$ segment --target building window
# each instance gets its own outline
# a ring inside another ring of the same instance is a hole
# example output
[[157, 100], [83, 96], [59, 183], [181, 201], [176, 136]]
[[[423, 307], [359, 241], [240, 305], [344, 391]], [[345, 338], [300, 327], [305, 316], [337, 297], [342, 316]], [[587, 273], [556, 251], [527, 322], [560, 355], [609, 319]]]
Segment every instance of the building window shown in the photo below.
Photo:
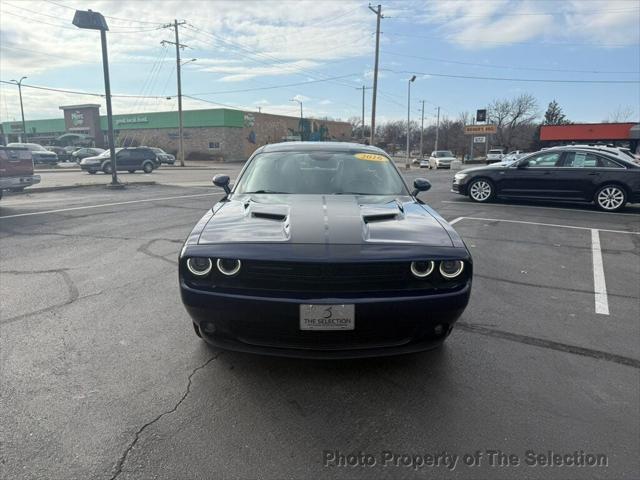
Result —
[[220, 142], [209, 142], [209, 149], [220, 149]]

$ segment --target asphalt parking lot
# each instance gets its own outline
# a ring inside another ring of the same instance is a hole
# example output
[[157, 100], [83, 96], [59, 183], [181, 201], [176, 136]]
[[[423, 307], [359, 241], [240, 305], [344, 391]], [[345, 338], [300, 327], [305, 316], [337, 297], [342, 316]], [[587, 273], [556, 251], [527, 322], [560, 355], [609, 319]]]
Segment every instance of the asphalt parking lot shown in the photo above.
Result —
[[[473, 254], [475, 278], [470, 304], [443, 349], [410, 356], [352, 361], [305, 361], [254, 356], [211, 349], [196, 337], [180, 301], [177, 280], [177, 256], [183, 240], [198, 219], [220, 196], [220, 190], [207, 186], [212, 172], [190, 173], [188, 179], [172, 181], [168, 172], [158, 185], [132, 185], [122, 192], [96, 187], [7, 196], [0, 202], [0, 377], [1, 381], [0, 468], [3, 478], [95, 479], [184, 478], [467, 478], [472, 479], [639, 478], [640, 449], [640, 205], [629, 206], [622, 214], [601, 213], [590, 206], [528, 203], [479, 205], [449, 192], [452, 172], [413, 169], [406, 177], [428, 176], [434, 188], [421, 196], [457, 228]], [[549, 451], [562, 455], [601, 455], [607, 465], [543, 465]]]

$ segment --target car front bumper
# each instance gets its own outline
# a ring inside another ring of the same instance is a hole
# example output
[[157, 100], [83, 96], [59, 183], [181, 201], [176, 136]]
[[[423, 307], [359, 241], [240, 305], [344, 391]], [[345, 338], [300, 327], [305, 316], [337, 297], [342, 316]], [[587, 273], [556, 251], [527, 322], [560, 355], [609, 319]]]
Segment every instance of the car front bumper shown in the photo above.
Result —
[[467, 191], [466, 184], [458, 183], [457, 183], [454, 178], [453, 184], [452, 182], [451, 192], [463, 195], [467, 195]]
[[[373, 297], [369, 298], [341, 296], [337, 298], [305, 298], [244, 295], [196, 290], [181, 280], [181, 292], [182, 300], [190, 316], [198, 326], [204, 340], [213, 345], [224, 349], [278, 356], [309, 358], [352, 358], [386, 356], [422, 351], [437, 347], [442, 343], [467, 305], [471, 289], [471, 281], [467, 282], [461, 289], [451, 292], [423, 295], [408, 292], [402, 297]], [[327, 331], [300, 331], [300, 304], [355, 304], [355, 330]], [[443, 333], [436, 335], [435, 330], [439, 324]]]

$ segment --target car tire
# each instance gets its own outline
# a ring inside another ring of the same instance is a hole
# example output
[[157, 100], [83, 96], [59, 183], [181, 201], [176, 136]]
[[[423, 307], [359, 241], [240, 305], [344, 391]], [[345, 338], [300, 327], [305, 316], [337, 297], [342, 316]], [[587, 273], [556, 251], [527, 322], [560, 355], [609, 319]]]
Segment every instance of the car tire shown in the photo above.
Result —
[[14, 187], [9, 189], [10, 192], [20, 192], [24, 191], [25, 187]]
[[132, 174], [135, 173], [135, 170], [128, 170], [128, 172]]
[[150, 163], [148, 162], [143, 165], [143, 172], [147, 174], [152, 173], [153, 169], [153, 165]]
[[481, 203], [489, 202], [495, 198], [495, 188], [493, 184], [489, 179], [483, 178], [479, 178], [471, 181], [468, 186], [467, 191], [469, 196], [473, 201]]
[[112, 173], [112, 169], [111, 164], [112, 163], [108, 162], [103, 165], [102, 170], [105, 174], [110, 174]]
[[193, 323], [193, 327], [196, 335], [200, 338], [202, 338], [202, 334], [201, 333], [198, 325], [194, 322]]
[[88, 170], [88, 173], [92, 175], [96, 174], [97, 172], [94, 170]]
[[594, 196], [594, 201], [597, 207], [601, 210], [609, 212], [614, 212], [623, 209], [627, 201], [627, 194], [625, 190], [622, 186], [614, 184], [610, 184], [602, 186], [598, 189]]

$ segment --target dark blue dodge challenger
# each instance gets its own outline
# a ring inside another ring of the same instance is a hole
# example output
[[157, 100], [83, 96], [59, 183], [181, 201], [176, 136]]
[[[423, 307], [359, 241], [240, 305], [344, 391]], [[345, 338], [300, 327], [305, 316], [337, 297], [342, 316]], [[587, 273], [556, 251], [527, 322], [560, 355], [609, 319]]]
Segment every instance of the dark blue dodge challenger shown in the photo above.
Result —
[[225, 349], [274, 355], [319, 358], [342, 358], [380, 356], [421, 351], [441, 345], [469, 301], [472, 278], [472, 258], [461, 238], [443, 218], [417, 198], [418, 193], [430, 189], [429, 181], [417, 179], [411, 192], [391, 159], [379, 148], [347, 143], [293, 142], [263, 146], [247, 162], [233, 188], [229, 184], [229, 176], [217, 175], [213, 183], [225, 189], [226, 196], [201, 218], [184, 244], [179, 261], [179, 278], [182, 300], [193, 321], [196, 334], [213, 345]]

